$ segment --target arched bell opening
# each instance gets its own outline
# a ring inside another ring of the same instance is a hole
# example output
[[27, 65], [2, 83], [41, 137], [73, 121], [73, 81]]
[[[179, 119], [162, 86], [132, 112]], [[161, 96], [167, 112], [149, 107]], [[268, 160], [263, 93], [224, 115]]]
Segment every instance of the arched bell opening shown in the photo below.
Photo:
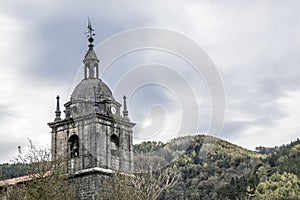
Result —
[[119, 142], [120, 144], [119, 138], [116, 134], [112, 134], [110, 138], [112, 145], [112, 149], [118, 149], [119, 147]]
[[70, 136], [69, 140], [68, 141], [68, 149], [69, 157], [71, 158], [78, 157], [79, 155], [79, 138], [78, 136], [74, 134], [75, 135]]

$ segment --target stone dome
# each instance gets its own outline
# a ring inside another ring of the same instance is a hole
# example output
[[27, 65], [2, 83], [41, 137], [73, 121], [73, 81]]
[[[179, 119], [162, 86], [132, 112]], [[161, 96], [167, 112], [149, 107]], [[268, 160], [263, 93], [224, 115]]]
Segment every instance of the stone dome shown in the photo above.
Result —
[[71, 101], [72, 103], [79, 102], [95, 102], [95, 95], [96, 97], [96, 101], [100, 101], [102, 99], [114, 99], [111, 91], [107, 85], [102, 81], [99, 79], [95, 78], [93, 79], [83, 79], [76, 87], [73, 92], [71, 96]]

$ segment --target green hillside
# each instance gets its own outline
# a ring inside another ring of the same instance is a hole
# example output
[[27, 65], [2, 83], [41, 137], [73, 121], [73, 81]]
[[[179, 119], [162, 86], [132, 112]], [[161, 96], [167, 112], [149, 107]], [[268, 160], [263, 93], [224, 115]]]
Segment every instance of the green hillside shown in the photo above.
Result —
[[[172, 168], [180, 174], [180, 179], [173, 188], [161, 194], [160, 199], [223, 199], [285, 199], [300, 199], [300, 140], [298, 139], [289, 144], [274, 148], [269, 148], [259, 147], [260, 152], [251, 151], [230, 143], [226, 141], [209, 136], [201, 135], [196, 135], [176, 138], [166, 143], [158, 142], [145, 142], [134, 145], [136, 169], [141, 165], [145, 165], [143, 158], [146, 159], [149, 166], [156, 160], [155, 166], [159, 168]], [[0, 167], [0, 174], [2, 179], [11, 178], [24, 175], [26, 171], [26, 165], [14, 164], [2, 164]], [[270, 154], [266, 154], [266, 149], [269, 149]]]
[[26, 165], [22, 164], [14, 163], [16, 164], [3, 163], [5, 164], [0, 164], [0, 180], [9, 179], [26, 175], [27, 167]]
[[[265, 199], [259, 192], [269, 194], [266, 192], [279, 192], [275, 190], [281, 183], [270, 183], [274, 190], [267, 191], [268, 188], [262, 186], [275, 177], [284, 176], [281, 178], [294, 179], [289, 181], [294, 181], [297, 186], [296, 188], [287, 188], [286, 191], [290, 190], [289, 198], [294, 195], [298, 200], [297, 193], [300, 197], [299, 183], [298, 183], [300, 164], [299, 160], [300, 156], [300, 141], [298, 140], [289, 144], [276, 149], [272, 154], [267, 155], [248, 150], [220, 139], [214, 138], [210, 136], [198, 135], [177, 138], [165, 144], [160, 142], [144, 142], [135, 146], [135, 152], [159, 156], [171, 163], [171, 166], [179, 171], [181, 175], [181, 181], [170, 190], [164, 193], [160, 199]], [[263, 190], [258, 192], [257, 188]]]

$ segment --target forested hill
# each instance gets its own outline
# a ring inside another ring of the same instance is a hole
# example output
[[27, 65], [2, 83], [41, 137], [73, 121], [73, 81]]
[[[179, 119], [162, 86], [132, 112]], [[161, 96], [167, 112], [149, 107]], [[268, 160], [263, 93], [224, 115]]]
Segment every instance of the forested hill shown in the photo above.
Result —
[[15, 163], [12, 164], [8, 163], [2, 163], [4, 164], [0, 164], [0, 181], [2, 180], [9, 179], [26, 175], [26, 173], [28, 166], [23, 164]]
[[248, 150], [220, 139], [202, 135], [190, 136], [177, 138], [165, 144], [160, 142], [144, 142], [135, 146], [135, 151], [163, 157], [166, 161], [170, 162], [172, 167], [176, 169], [181, 175], [181, 179], [171, 190], [164, 193], [160, 199], [269, 199], [274, 195], [274, 199], [300, 199], [300, 184], [299, 180], [300, 160], [300, 141], [297, 140], [288, 145], [284, 145], [278, 148], [271, 154], [267, 155]]
[[[134, 158], [138, 158], [140, 154], [154, 157], [159, 159], [164, 166], [171, 167], [181, 176], [180, 181], [170, 190], [163, 193], [159, 198], [164, 199], [227, 199], [300, 199], [300, 140], [298, 139], [287, 145], [270, 149], [271, 154], [266, 154], [266, 148], [262, 147], [258, 147], [259, 152], [248, 150], [223, 140], [203, 135], [196, 135], [176, 138], [167, 143], [157, 142], [145, 142], [134, 145], [134, 150], [137, 154]], [[0, 167], [0, 176], [2, 173], [2, 179], [11, 178], [24, 175], [27, 166], [18, 164], [2, 164]], [[134, 163], [139, 165], [139, 162]]]

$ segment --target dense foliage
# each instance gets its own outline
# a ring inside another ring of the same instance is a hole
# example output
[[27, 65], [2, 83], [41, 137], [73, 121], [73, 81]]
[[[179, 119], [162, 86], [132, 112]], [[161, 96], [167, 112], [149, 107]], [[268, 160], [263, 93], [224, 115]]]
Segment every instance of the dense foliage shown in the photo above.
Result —
[[295, 175], [290, 173], [285, 172], [282, 174], [276, 173], [271, 176], [267, 181], [259, 183], [256, 190], [254, 197], [256, 197], [256, 199], [283, 199], [296, 200], [300, 198], [300, 182], [299, 178]]
[[6, 163], [2, 164], [0, 164], [0, 173], [1, 171], [2, 175], [0, 175], [0, 180], [3, 179], [8, 179], [22, 176], [26, 175], [26, 172], [28, 168], [28, 165], [19, 163], [14, 163], [12, 164]]
[[[255, 151], [251, 151], [225, 141], [210, 136], [200, 135], [175, 138], [167, 143], [157, 142], [145, 142], [134, 145], [135, 157], [135, 167], [140, 168], [143, 172], [143, 166], [147, 166], [146, 170], [149, 170], [150, 165], [156, 170], [165, 170], [169, 168], [176, 171], [180, 178], [172, 188], [161, 192], [159, 199], [233, 199], [296, 199], [300, 199], [300, 141], [299, 139], [281, 147], [271, 148], [260, 147]], [[10, 178], [22, 175], [28, 170], [27, 164], [1, 164], [0, 171], [4, 178]], [[122, 188], [122, 191], [132, 191], [132, 189], [128, 190]], [[123, 187], [127, 184], [118, 184]]]
[[[275, 196], [278, 192], [283, 193], [282, 188], [279, 192], [274, 185], [286, 188], [287, 192], [283, 194], [293, 195], [293, 199], [300, 199], [299, 190], [299, 181], [296, 179], [300, 177], [299, 171], [300, 157], [300, 141], [297, 140], [288, 145], [284, 145], [279, 148], [267, 148], [259, 147], [259, 152], [250, 151], [225, 141], [208, 136], [200, 135], [192, 136], [177, 138], [165, 144], [160, 142], [145, 142], [135, 146], [135, 151], [162, 157], [174, 166], [180, 171], [182, 179], [170, 190], [162, 194], [160, 199], [259, 199], [268, 199], [273, 191]], [[275, 182], [273, 181], [280, 176], [286, 179], [284, 182]], [[269, 154], [261, 149], [272, 149]], [[296, 186], [290, 187], [290, 183], [296, 184]]]
[[[284, 145], [276, 149], [272, 154], [265, 158], [260, 160], [256, 165], [251, 171], [250, 173], [246, 174], [239, 178], [235, 179], [221, 189], [222, 195], [229, 199], [238, 199], [236, 198], [244, 199], [250, 197], [253, 199], [272, 199], [271, 196], [279, 196], [276, 199], [287, 199], [284, 197], [280, 197], [284, 190], [286, 194], [292, 195], [288, 199], [295, 199], [300, 199], [300, 195], [293, 195], [300, 193], [299, 186], [300, 188], [299, 181], [296, 180], [300, 177], [299, 169], [300, 161], [300, 141], [298, 138], [297, 140], [287, 145]], [[285, 181], [277, 181], [281, 178], [281, 179]], [[292, 188], [290, 184], [295, 184]], [[236, 195], [232, 195], [235, 191]], [[282, 189], [278, 190], [279, 186]]]

